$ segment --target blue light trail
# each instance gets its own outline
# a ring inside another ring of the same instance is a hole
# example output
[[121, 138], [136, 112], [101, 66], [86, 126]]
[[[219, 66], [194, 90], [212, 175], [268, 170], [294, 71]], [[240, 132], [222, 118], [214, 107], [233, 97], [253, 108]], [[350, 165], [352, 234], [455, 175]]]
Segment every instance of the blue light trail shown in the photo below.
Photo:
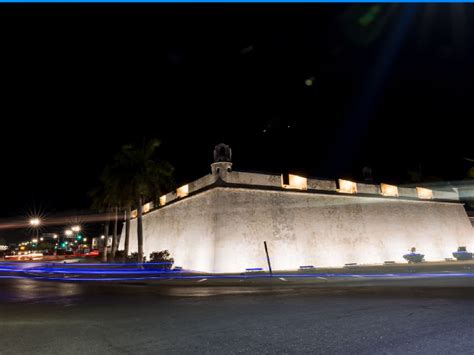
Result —
[[[25, 263], [5, 263], [0, 268], [0, 272], [8, 275], [0, 275], [0, 279], [27, 279], [57, 281], [107, 281], [182, 280], [199, 280], [205, 278], [211, 280], [236, 280], [259, 279], [274, 279], [278, 278], [295, 279], [323, 278], [330, 279], [358, 278], [375, 279], [390, 279], [439, 278], [474, 278], [474, 272], [452, 273], [388, 273], [384, 274], [316, 273], [307, 274], [291, 273], [283, 273], [270, 275], [266, 274], [203, 274], [191, 273], [180, 270], [171, 270], [164, 268], [148, 268], [154, 265], [169, 265], [169, 263], [129, 264], [61, 264]], [[132, 268], [122, 268], [128, 265]]]

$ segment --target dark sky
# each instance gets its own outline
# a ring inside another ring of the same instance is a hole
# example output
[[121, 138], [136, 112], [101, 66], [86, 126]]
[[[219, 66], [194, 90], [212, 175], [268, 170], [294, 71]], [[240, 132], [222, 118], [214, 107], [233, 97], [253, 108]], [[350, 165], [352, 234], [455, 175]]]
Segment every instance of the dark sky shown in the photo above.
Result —
[[86, 192], [97, 184], [97, 176], [121, 145], [141, 141], [145, 137], [159, 137], [163, 143], [161, 155], [175, 166], [177, 184], [189, 181], [208, 173], [214, 145], [223, 141], [233, 148], [235, 169], [277, 172], [287, 170], [311, 176], [360, 178], [362, 166], [372, 166], [376, 181], [408, 183], [409, 171], [421, 168], [424, 179], [462, 179], [470, 165], [464, 158], [474, 158], [469, 124], [473, 116], [474, 50], [468, 45], [473, 43], [474, 6], [468, 5], [372, 5], [183, 5], [2, 5], [0, 10], [1, 120], [2, 183], [0, 217], [21, 216], [35, 208], [50, 213], [88, 208], [90, 203]]

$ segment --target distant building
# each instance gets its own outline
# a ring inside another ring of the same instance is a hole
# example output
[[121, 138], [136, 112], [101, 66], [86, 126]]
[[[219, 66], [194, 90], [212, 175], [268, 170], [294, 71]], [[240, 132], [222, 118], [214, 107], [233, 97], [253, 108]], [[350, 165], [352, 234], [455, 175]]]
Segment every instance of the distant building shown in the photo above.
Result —
[[[165, 249], [169, 250], [177, 265], [190, 270], [210, 272], [241, 272], [248, 268], [268, 268], [263, 243], [267, 242], [272, 265], [275, 270], [297, 269], [303, 265], [326, 266], [342, 266], [349, 263], [370, 264], [388, 261], [404, 262], [403, 257], [412, 247], [424, 254], [427, 261], [443, 260], [460, 246], [466, 246], [470, 250], [474, 249], [473, 231], [469, 219], [456, 191], [441, 191], [424, 188], [411, 188], [337, 180], [313, 179], [291, 174], [278, 175], [233, 171], [230, 148], [222, 144], [216, 147], [210, 174], [162, 196], [155, 207], [151, 202], [145, 205], [143, 218], [145, 254]], [[130, 252], [137, 251], [136, 218], [131, 221]], [[125, 239], [122, 235], [121, 249]]]
[[[105, 236], [104, 238], [100, 237], [93, 237], [92, 240], [91, 245], [92, 249], [102, 249], [104, 246]], [[111, 248], [112, 244], [113, 236], [109, 235], [107, 239], [107, 247], [110, 248]]]

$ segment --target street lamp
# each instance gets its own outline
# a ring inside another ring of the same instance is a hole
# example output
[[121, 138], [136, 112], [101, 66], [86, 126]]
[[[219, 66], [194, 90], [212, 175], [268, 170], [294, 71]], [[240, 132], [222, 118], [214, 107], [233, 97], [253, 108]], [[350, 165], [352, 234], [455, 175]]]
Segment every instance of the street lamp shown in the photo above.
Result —
[[65, 233], [66, 237], [67, 235], [68, 237], [73, 235], [73, 231], [71, 230], [66, 230]]
[[38, 227], [41, 223], [41, 220], [38, 218], [34, 218], [30, 219], [30, 226], [34, 227]]
[[41, 220], [38, 218], [31, 218], [29, 222], [30, 226], [35, 227], [39, 227], [41, 224]]
[[79, 232], [81, 229], [82, 228], [78, 225], [73, 226], [71, 229], [73, 232]]
[[37, 243], [37, 240], [39, 236], [39, 228], [41, 224], [41, 219], [37, 217], [33, 217], [35, 218], [31, 218], [29, 221], [30, 226], [35, 229], [36, 233], [36, 242], [34, 243]]

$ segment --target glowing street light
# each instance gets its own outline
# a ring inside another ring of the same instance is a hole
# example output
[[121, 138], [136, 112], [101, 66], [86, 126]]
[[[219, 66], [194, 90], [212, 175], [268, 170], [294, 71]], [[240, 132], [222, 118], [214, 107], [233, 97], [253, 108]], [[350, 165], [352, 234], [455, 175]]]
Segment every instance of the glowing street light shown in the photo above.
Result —
[[57, 233], [56, 235], [55, 233], [53, 236], [53, 239], [57, 239], [58, 237]]
[[73, 232], [79, 232], [81, 229], [82, 228], [78, 225], [73, 226], [71, 229]]
[[37, 227], [41, 225], [41, 220], [38, 218], [32, 218], [31, 220], [30, 218], [29, 224], [33, 227]]
[[66, 230], [65, 233], [66, 236], [72, 236], [73, 235], [73, 231], [71, 230]]
[[32, 242], [36, 244], [38, 240], [39, 234], [39, 230], [41, 223], [41, 219], [37, 217], [36, 217], [29, 219], [29, 225], [35, 230], [36, 238], [34, 239], [35, 241], [36, 242]]

